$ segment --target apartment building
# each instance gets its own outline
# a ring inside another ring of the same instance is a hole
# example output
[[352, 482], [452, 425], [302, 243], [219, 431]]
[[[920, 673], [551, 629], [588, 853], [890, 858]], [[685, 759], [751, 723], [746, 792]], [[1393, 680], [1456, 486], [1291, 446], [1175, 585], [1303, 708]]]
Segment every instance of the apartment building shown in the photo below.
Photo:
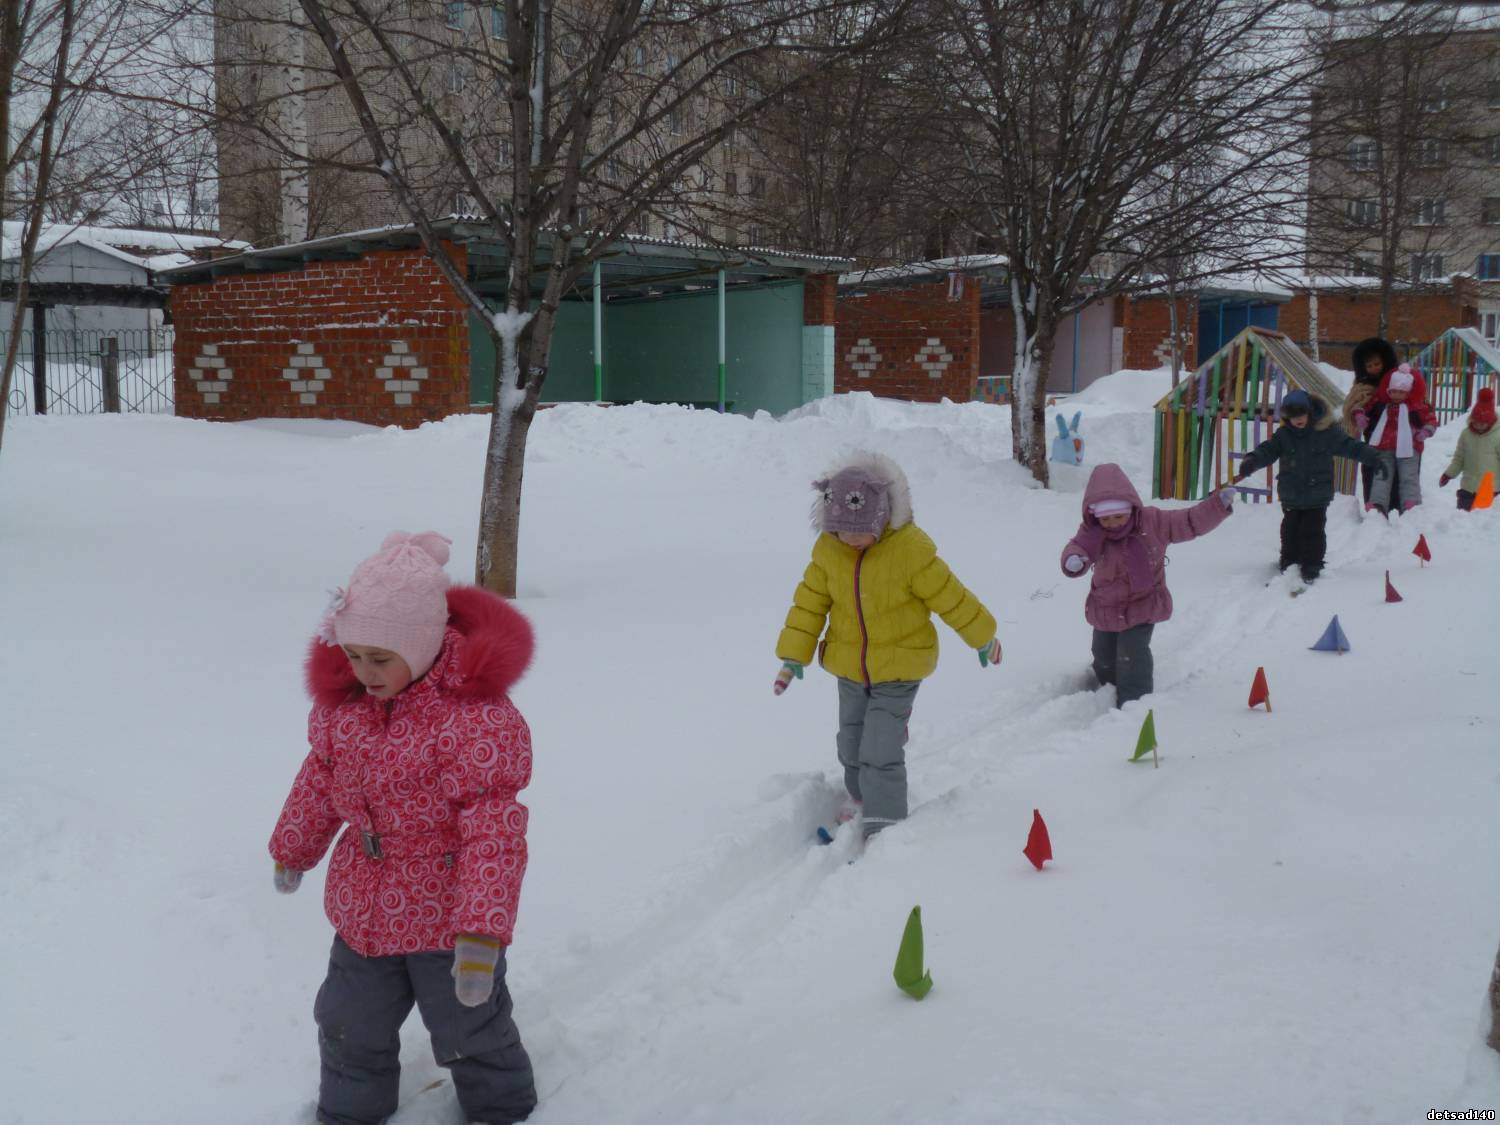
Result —
[[[221, 123], [218, 129], [221, 222], [226, 235], [268, 245], [403, 222], [407, 219], [387, 185], [368, 163], [364, 141], [347, 95], [335, 80], [318, 38], [286, 0], [217, 0], [215, 60]], [[404, 65], [397, 69], [368, 49], [353, 61], [363, 69], [373, 111], [400, 143], [400, 158], [426, 208], [435, 215], [475, 213], [476, 203], [419, 107], [424, 97], [458, 137], [486, 189], [503, 196], [516, 163], [504, 75], [511, 34], [504, 5], [463, 0], [388, 0], [375, 6], [382, 27], [400, 47]], [[582, 226], [661, 154], [706, 129], [716, 118], [759, 96], [761, 76], [752, 69], [726, 70], [707, 81], [690, 34], [638, 36], [612, 74], [586, 150], [591, 161], [622, 136], [627, 141], [598, 162], [580, 197]], [[663, 237], [708, 237], [731, 244], [762, 245], [766, 236], [760, 205], [772, 188], [772, 168], [753, 122], [734, 128], [641, 216], [633, 233]], [[566, 112], [569, 82], [589, 53], [593, 0], [556, 5], [549, 55], [558, 112]], [[636, 117], [644, 99], [665, 88], [694, 91], [678, 107], [644, 129]]]
[[1311, 165], [1308, 187], [1307, 270], [1312, 277], [1377, 278], [1386, 262], [1406, 293], [1427, 284], [1447, 290], [1456, 276], [1475, 281], [1481, 329], [1490, 340], [1500, 340], [1500, 30], [1476, 26], [1471, 29], [1336, 39], [1312, 102]]

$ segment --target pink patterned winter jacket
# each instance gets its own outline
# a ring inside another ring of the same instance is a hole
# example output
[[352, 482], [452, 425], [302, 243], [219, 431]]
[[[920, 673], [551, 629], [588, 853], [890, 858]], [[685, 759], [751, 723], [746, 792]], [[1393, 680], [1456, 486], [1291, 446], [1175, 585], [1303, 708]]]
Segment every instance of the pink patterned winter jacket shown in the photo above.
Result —
[[347, 825], [334, 848], [325, 893], [325, 912], [339, 935], [361, 956], [378, 956], [448, 949], [460, 933], [486, 934], [510, 943], [527, 856], [525, 837], [528, 813], [516, 796], [531, 780], [532, 750], [528, 725], [505, 694], [527, 669], [534, 647], [529, 622], [503, 599], [477, 588], [454, 586], [448, 592], [449, 623], [441, 652], [427, 674], [386, 703], [365, 695], [340, 647], [313, 640], [306, 663], [307, 686], [315, 702], [309, 718], [310, 750], [288, 796], [269, 845], [274, 860], [299, 872], [316, 866], [341, 828]]
[[[1092, 584], [1085, 605], [1085, 618], [1094, 628], [1107, 632], [1119, 632], [1143, 624], [1164, 622], [1171, 617], [1173, 605], [1165, 576], [1167, 546], [1188, 541], [1217, 528], [1231, 513], [1214, 494], [1190, 508], [1172, 510], [1142, 505], [1139, 495], [1118, 464], [1101, 464], [1092, 472], [1083, 497], [1083, 524], [1061, 553], [1064, 574], [1080, 578], [1087, 568], [1072, 575], [1065, 566], [1069, 556], [1080, 555], [1093, 565]], [[1144, 545], [1152, 579], [1148, 589], [1132, 591], [1127, 567], [1125, 542], [1109, 539], [1089, 509], [1091, 505], [1108, 500], [1127, 500], [1135, 509], [1128, 537], [1138, 537]]]

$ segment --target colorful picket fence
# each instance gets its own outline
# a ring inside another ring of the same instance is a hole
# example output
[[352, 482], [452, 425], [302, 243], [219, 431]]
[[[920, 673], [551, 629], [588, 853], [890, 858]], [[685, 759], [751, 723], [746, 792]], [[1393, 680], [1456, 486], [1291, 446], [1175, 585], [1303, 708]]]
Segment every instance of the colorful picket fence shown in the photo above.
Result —
[[[1321, 397], [1337, 412], [1344, 396], [1324, 373], [1282, 333], [1250, 326], [1229, 342], [1155, 405], [1154, 498], [1196, 500], [1231, 480], [1237, 470], [1237, 462], [1273, 433], [1283, 396], [1296, 388]], [[1239, 486], [1239, 491], [1255, 502], [1275, 500], [1274, 467], [1265, 471], [1264, 482]], [[1353, 464], [1339, 458], [1335, 463], [1335, 486], [1347, 495], [1353, 492], [1355, 476]]]
[[1010, 376], [1006, 375], [977, 376], [974, 387], [973, 400], [997, 404], [1008, 404], [1010, 400]]
[[1426, 379], [1428, 398], [1442, 423], [1448, 422], [1468, 413], [1480, 388], [1488, 386], [1500, 393], [1500, 350], [1486, 340], [1476, 328], [1449, 328], [1419, 354], [1410, 365]]

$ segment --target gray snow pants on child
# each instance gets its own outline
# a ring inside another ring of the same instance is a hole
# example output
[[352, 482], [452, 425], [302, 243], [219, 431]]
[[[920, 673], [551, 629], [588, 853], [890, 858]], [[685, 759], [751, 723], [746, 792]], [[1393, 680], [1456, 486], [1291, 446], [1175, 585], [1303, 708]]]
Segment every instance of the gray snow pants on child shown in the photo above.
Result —
[[400, 1029], [415, 1002], [430, 1035], [435, 1062], [450, 1070], [465, 1120], [504, 1125], [524, 1120], [537, 1103], [532, 1068], [512, 1016], [512, 1002], [505, 984], [505, 952], [502, 948], [490, 1001], [472, 1009], [461, 1004], [454, 993], [453, 951], [374, 957], [361, 957], [336, 935], [326, 978], [314, 1002], [322, 1065], [317, 1120], [324, 1125], [379, 1125], [398, 1110]]
[[1399, 459], [1394, 451], [1378, 450], [1377, 455], [1388, 471], [1384, 477], [1377, 475], [1371, 479], [1368, 502], [1385, 512], [1389, 512], [1393, 484], [1399, 482], [1398, 494], [1402, 510], [1421, 503], [1420, 472], [1421, 454]]
[[1150, 647], [1154, 624], [1144, 624], [1118, 632], [1110, 632], [1094, 629], [1092, 645], [1093, 669], [1101, 685], [1115, 685], [1117, 708], [1151, 693], [1154, 686], [1154, 662]]
[[846, 790], [863, 805], [863, 830], [866, 837], [907, 816], [907, 782], [903, 750], [907, 740], [907, 725], [920, 681], [897, 681], [876, 683], [867, 688], [861, 682], [838, 678], [840, 725], [836, 741], [839, 761], [844, 768]]

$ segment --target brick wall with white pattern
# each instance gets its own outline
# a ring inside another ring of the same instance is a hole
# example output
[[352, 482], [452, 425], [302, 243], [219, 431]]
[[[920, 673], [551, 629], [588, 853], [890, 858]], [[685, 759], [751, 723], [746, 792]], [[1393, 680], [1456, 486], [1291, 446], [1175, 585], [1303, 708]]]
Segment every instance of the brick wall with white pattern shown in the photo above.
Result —
[[980, 291], [974, 278], [944, 280], [900, 289], [874, 289], [867, 292], [847, 291], [837, 300], [835, 327], [835, 387], [838, 392], [866, 390], [879, 396], [919, 401], [970, 401], [979, 368], [980, 342]]
[[[424, 253], [414, 250], [372, 251], [355, 261], [309, 262], [294, 270], [225, 275], [203, 283], [175, 285], [169, 301], [175, 328], [174, 359], [177, 414], [189, 417], [230, 420], [264, 417], [308, 417], [411, 426], [471, 409], [467, 310]], [[464, 250], [449, 248], [463, 270]]]

